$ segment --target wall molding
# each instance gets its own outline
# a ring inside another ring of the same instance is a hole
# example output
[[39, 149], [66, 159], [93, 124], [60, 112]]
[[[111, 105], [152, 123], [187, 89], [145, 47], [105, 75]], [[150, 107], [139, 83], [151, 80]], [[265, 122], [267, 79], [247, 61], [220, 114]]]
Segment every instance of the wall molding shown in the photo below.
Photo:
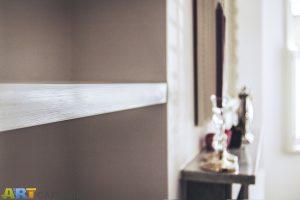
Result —
[[138, 84], [0, 84], [0, 132], [62, 121], [114, 112], [154, 105], [166, 103], [167, 99], [167, 87], [166, 83], [142, 83]]

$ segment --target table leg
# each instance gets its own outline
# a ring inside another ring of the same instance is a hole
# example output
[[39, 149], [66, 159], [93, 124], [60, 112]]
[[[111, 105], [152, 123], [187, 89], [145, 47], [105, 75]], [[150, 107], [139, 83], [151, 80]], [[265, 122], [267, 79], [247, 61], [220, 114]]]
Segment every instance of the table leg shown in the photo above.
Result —
[[182, 200], [187, 200], [187, 181], [181, 180], [181, 189], [182, 187], [181, 194], [180, 195]]
[[242, 185], [238, 196], [238, 200], [248, 200], [249, 196], [249, 185]]
[[223, 200], [232, 199], [232, 185], [230, 184], [210, 183], [204, 182], [186, 181], [183, 186], [184, 200]]

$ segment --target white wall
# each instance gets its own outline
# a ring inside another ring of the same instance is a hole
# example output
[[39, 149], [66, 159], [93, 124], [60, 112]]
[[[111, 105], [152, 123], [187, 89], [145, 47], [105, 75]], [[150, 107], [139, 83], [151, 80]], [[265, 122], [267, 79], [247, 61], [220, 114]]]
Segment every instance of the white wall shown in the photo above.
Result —
[[237, 64], [238, 70], [238, 89], [245, 85], [250, 88], [253, 96], [253, 101], [255, 109], [254, 116], [254, 124], [253, 124], [255, 131], [259, 131], [261, 124], [261, 84], [262, 80], [261, 69], [261, 0], [253, 0], [249, 1], [243, 0], [237, 0], [237, 6], [238, 10], [237, 17], [237, 54], [238, 60]]
[[168, 189], [169, 199], [175, 199], [179, 198], [179, 184], [180, 170], [198, 153], [199, 136], [202, 129], [194, 127], [193, 77], [193, 59], [192, 36], [192, 0], [167, 0], [167, 26], [168, 31], [167, 36], [167, 70], [168, 87], [169, 91], [168, 96], [168, 176]]
[[285, 152], [285, 142], [287, 135], [287, 125], [284, 121], [287, 116], [285, 116], [287, 105], [285, 101], [284, 91], [289, 88], [284, 88], [285, 83], [285, 79], [284, 75], [286, 71], [284, 51], [285, 43], [285, 0], [257, 0], [249, 1], [239, 0], [238, 7], [239, 7], [238, 22], [238, 31], [239, 83], [244, 83], [251, 87], [253, 93], [255, 106], [255, 119], [254, 128], [264, 134], [264, 166], [266, 174], [265, 179], [265, 200], [280, 200], [282, 199], [295, 200], [300, 198], [300, 190], [299, 192], [300, 178], [299, 170], [300, 164], [300, 155], [293, 155]]
[[300, 175], [299, 171], [300, 163], [300, 155], [292, 155], [284, 152], [285, 139], [288, 135], [286, 124], [284, 122], [285, 116], [284, 116], [287, 105], [284, 101], [287, 97], [284, 96], [284, 90], [289, 88], [284, 88], [285, 80], [283, 75], [286, 71], [288, 66], [285, 65], [284, 49], [285, 45], [285, 36], [284, 32], [285, 28], [285, 0], [264, 0], [262, 9], [263, 17], [263, 82], [263, 129], [266, 135], [265, 138], [265, 150], [266, 184], [266, 198], [272, 200], [279, 200], [284, 199], [295, 200], [300, 198], [300, 192], [299, 188], [300, 182]]
[[[250, 88], [253, 98], [253, 102], [255, 110], [254, 115], [253, 130], [257, 136], [257, 134], [265, 134], [261, 131], [262, 123], [262, 85], [263, 78], [262, 69], [262, 16], [261, 12], [262, 6], [262, 0], [253, 0], [249, 1], [241, 0], [237, 0], [237, 7], [238, 11], [237, 16], [237, 53], [238, 61], [237, 65], [238, 69], [238, 89], [245, 85]], [[260, 161], [260, 167], [258, 171], [256, 182], [255, 186], [250, 186], [250, 199], [264, 199], [264, 169]]]

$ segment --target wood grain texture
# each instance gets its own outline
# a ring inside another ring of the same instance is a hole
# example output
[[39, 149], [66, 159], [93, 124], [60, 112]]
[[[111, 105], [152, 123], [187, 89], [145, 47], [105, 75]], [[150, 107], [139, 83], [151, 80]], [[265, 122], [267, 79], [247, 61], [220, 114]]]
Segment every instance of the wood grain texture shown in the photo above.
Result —
[[167, 87], [165, 83], [155, 83], [153, 84], [0, 84], [0, 132], [10, 130], [62, 121], [113, 112], [142, 107], [159, 104], [166, 103]]

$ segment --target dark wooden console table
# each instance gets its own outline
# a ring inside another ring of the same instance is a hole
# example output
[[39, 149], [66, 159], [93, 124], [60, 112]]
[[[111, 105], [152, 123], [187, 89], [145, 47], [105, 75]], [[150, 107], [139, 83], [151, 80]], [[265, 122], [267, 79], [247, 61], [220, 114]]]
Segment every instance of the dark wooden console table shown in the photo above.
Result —
[[[185, 167], [182, 171], [182, 192], [183, 200], [216, 200], [239, 199], [244, 200], [249, 198], [248, 189], [249, 185], [255, 184], [256, 176], [260, 157], [261, 141], [260, 137], [256, 137], [255, 142], [240, 149], [231, 150], [229, 151], [239, 157], [239, 172], [234, 174], [224, 173], [214, 173], [208, 172], [201, 170], [200, 165], [201, 157], [204, 155], [201, 153]], [[232, 196], [232, 184], [240, 184], [240, 190], [237, 197]]]

